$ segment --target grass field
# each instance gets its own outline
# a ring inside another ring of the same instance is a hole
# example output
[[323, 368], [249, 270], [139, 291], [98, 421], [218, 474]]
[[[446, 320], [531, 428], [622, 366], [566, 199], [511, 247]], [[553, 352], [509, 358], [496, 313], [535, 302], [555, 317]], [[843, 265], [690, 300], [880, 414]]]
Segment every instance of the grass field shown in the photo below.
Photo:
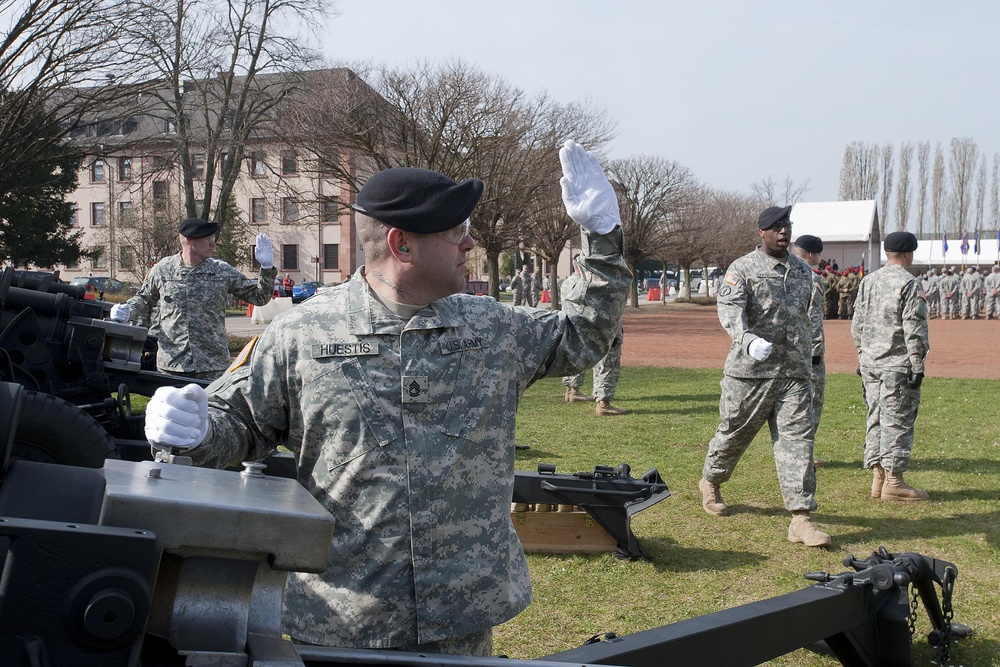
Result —
[[[805, 548], [785, 540], [789, 516], [782, 506], [767, 430], [754, 442], [723, 492], [733, 515], [719, 519], [703, 512], [697, 487], [707, 446], [718, 422], [719, 370], [623, 368], [616, 403], [630, 414], [612, 418], [595, 417], [592, 404], [565, 404], [559, 379], [546, 379], [527, 390], [517, 417], [517, 442], [531, 447], [518, 453], [518, 468], [532, 471], [539, 462], [553, 463], [563, 473], [628, 462], [635, 476], [656, 466], [673, 496], [633, 517], [632, 528], [651, 561], [622, 561], [610, 555], [529, 555], [535, 600], [525, 612], [496, 630], [495, 650], [514, 658], [535, 658], [578, 646], [593, 634], [611, 631], [623, 635], [797, 590], [811, 584], [801, 576], [808, 571], [843, 572], [842, 558], [849, 552], [863, 558], [883, 544], [890, 552], [916, 552], [955, 563], [959, 572], [955, 593], [955, 620], [973, 626], [974, 635], [952, 646], [952, 665], [1000, 665], [1000, 456], [998, 384], [994, 381], [931, 379], [924, 382], [912, 464], [906, 480], [931, 492], [931, 502], [907, 504], [882, 503], [868, 498], [871, 476], [861, 465], [865, 412], [856, 375], [829, 375], [823, 419], [816, 441], [816, 455], [829, 463], [818, 471], [816, 522], [834, 538], [831, 550]], [[925, 639], [930, 626], [921, 607], [913, 647], [916, 665], [930, 665], [933, 655]], [[834, 659], [800, 650], [769, 663], [779, 665], [836, 665]]]

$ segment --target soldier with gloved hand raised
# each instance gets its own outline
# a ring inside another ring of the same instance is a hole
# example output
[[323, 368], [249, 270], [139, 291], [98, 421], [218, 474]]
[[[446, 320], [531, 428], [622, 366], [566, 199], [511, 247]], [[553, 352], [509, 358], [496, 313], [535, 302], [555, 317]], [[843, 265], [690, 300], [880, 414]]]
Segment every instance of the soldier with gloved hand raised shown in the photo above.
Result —
[[570, 140], [560, 150], [562, 195], [568, 215], [581, 226], [583, 283], [557, 311], [517, 308], [465, 293], [468, 254], [476, 245], [472, 220], [485, 184], [475, 177], [459, 183], [442, 174], [419, 168], [393, 168], [374, 174], [358, 192], [354, 209], [367, 263], [345, 283], [317, 295], [275, 321], [243, 351], [224, 376], [209, 387], [207, 416], [201, 413], [201, 388], [158, 392], [149, 403], [156, 417], [145, 424], [148, 440], [186, 448], [196, 465], [228, 466], [263, 457], [280, 444], [295, 454], [297, 478], [337, 520], [327, 570], [320, 574], [292, 573], [285, 595], [284, 630], [296, 641], [353, 648], [392, 648], [482, 656], [492, 654], [492, 628], [521, 612], [532, 599], [528, 567], [509, 515], [514, 480], [515, 416], [523, 391], [540, 377], [580, 373], [606, 355], [617, 333], [632, 278], [622, 257], [622, 237], [617, 196], [595, 157]]
[[256, 237], [255, 257], [261, 268], [257, 278], [249, 278], [224, 261], [212, 257], [219, 225], [199, 218], [189, 218], [179, 225], [181, 252], [162, 259], [153, 266], [137, 294], [126, 303], [112, 308], [111, 319], [124, 322], [130, 319], [140, 326], [148, 327], [158, 340], [157, 369], [162, 372], [193, 378], [211, 380], [220, 376], [231, 361], [225, 325], [225, 312], [228, 296], [255, 305], [264, 305], [270, 301], [277, 272], [273, 265], [273, 253], [270, 240], [263, 232]]
[[787, 250], [791, 242], [791, 206], [766, 208], [757, 219], [762, 244], [730, 265], [717, 295], [718, 318], [733, 341], [725, 366], [721, 386], [720, 423], [710, 443], [700, 483], [704, 510], [719, 517], [729, 514], [719, 486], [729, 479], [747, 447], [766, 423], [770, 428], [777, 471], [784, 504], [792, 514], [787, 540], [813, 547], [831, 546], [830, 536], [816, 528], [809, 515], [818, 507], [815, 498], [816, 481], [813, 454], [813, 417], [811, 387], [813, 338], [809, 312], [814, 299], [820, 298], [813, 286], [811, 266]]

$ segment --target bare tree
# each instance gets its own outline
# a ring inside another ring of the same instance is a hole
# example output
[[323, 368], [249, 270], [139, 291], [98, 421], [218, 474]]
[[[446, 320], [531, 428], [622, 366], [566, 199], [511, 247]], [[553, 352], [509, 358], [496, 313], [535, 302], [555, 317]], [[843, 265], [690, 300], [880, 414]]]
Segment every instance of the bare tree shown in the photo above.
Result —
[[978, 233], [982, 231], [985, 218], [985, 213], [987, 186], [987, 178], [986, 155], [981, 154], [976, 180], [976, 201], [975, 224], [975, 232]]
[[879, 192], [881, 205], [879, 218], [880, 232], [884, 238], [886, 225], [889, 218], [889, 204], [891, 197], [891, 193], [893, 182], [893, 154], [894, 150], [891, 141], [881, 148], [880, 163], [881, 161], [881, 187]]
[[896, 230], [903, 230], [907, 228], [910, 210], [910, 176], [913, 148], [912, 142], [904, 142], [900, 145], [899, 158], [899, 179], [896, 191]]
[[[661, 255], [667, 239], [663, 231], [669, 220], [680, 212], [690, 210], [697, 195], [701, 195], [701, 187], [692, 171], [676, 162], [653, 156], [641, 155], [610, 162], [608, 169], [609, 178], [615, 183], [621, 207], [624, 242], [623, 256], [630, 270], [635, 274], [637, 265], [644, 259]], [[631, 306], [638, 308], [638, 295], [634, 284], [631, 293]]]
[[939, 142], [935, 149], [935, 153], [931, 185], [931, 215], [935, 237], [941, 237], [943, 232], [942, 217], [947, 200], [947, 187], [944, 155]]
[[810, 183], [809, 178], [803, 184], [797, 184], [787, 175], [782, 184], [777, 184], [770, 175], [766, 179], [751, 184], [751, 190], [762, 208], [780, 205], [792, 205], [798, 202], [809, 189]]
[[917, 224], [916, 226], [917, 236], [922, 235], [925, 231], [924, 227], [926, 215], [927, 196], [928, 182], [930, 169], [929, 164], [929, 154], [930, 146], [929, 142], [919, 142], [917, 148], [918, 172]]
[[990, 195], [990, 216], [991, 226], [998, 230], [998, 241], [1000, 241], [1000, 153], [995, 153], [993, 157], [991, 190]]
[[978, 146], [973, 138], [952, 138], [949, 163], [950, 167], [952, 203], [953, 231], [958, 234], [969, 231], [973, 189], [975, 172], [978, 160]]
[[840, 175], [840, 199], [846, 201], [875, 199], [879, 186], [879, 147], [874, 144], [869, 145], [862, 142], [853, 142], [845, 147], [844, 157]]
[[736, 259], [753, 249], [759, 241], [758, 229], [756, 221], [760, 211], [760, 203], [757, 195], [748, 195], [740, 192], [715, 190], [710, 193], [709, 203], [712, 217], [716, 222], [712, 243], [707, 251], [704, 259], [707, 264], [713, 264], [724, 269]]

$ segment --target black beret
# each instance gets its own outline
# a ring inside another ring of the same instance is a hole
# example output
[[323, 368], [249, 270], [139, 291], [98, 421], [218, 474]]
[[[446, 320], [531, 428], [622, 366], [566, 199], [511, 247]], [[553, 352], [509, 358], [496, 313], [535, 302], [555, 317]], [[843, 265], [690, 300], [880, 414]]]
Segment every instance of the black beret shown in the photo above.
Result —
[[823, 251], [823, 242], [819, 237], [812, 235], [801, 235], [795, 240], [794, 245], [800, 247], [806, 251], [812, 253], [819, 253]]
[[767, 229], [780, 222], [789, 221], [789, 215], [793, 206], [781, 207], [772, 206], [764, 210], [760, 215], [758, 219], [758, 225], [759, 229]]
[[481, 180], [473, 178], [459, 184], [442, 174], [421, 168], [395, 167], [376, 173], [362, 187], [352, 208], [390, 226], [417, 233], [432, 233], [451, 229], [468, 219], [482, 195], [484, 185]]
[[902, 231], [896, 231], [887, 235], [884, 240], [884, 250], [888, 252], [912, 252], [916, 250], [918, 246], [918, 242], [916, 236], [910, 232]]
[[213, 223], [200, 218], [189, 218], [180, 223], [178, 230], [181, 235], [190, 238], [201, 238], [211, 236], [218, 232], [219, 226], [217, 223]]

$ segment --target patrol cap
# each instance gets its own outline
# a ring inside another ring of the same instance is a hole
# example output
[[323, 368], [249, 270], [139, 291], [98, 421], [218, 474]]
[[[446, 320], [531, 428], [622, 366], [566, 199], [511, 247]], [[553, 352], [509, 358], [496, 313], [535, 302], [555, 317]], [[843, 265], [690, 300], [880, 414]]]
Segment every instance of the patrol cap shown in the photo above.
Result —
[[789, 215], [793, 206], [781, 207], [772, 206], [765, 209], [760, 215], [758, 219], [758, 225], [759, 229], [767, 229], [780, 222], [789, 221]]
[[467, 220], [481, 197], [484, 186], [482, 181], [475, 178], [467, 180], [460, 184], [445, 175], [426, 169], [407, 167], [395, 167], [376, 173], [362, 186], [352, 208], [389, 226], [417, 233], [435, 233], [453, 228]]
[[795, 245], [810, 253], [819, 253], [823, 251], [823, 242], [819, 237], [812, 235], [800, 235], [794, 242]]
[[910, 232], [902, 231], [896, 231], [887, 235], [884, 240], [884, 250], [888, 252], [912, 252], [916, 250], [918, 246], [918, 242], [916, 236]]
[[219, 225], [200, 218], [189, 218], [180, 223], [178, 230], [180, 234], [188, 238], [202, 238], [211, 236], [217, 233], [219, 229]]

